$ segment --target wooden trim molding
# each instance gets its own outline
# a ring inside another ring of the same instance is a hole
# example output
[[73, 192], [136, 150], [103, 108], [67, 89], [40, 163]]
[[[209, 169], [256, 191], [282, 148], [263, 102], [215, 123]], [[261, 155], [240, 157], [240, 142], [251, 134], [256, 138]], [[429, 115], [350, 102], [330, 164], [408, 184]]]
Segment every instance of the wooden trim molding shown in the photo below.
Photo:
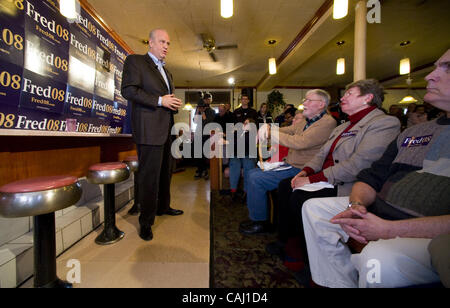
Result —
[[93, 7], [87, 0], [79, 0], [80, 5], [84, 9], [101, 25], [115, 41], [119, 44], [130, 54], [134, 54], [134, 52], [112, 28], [107, 24]]

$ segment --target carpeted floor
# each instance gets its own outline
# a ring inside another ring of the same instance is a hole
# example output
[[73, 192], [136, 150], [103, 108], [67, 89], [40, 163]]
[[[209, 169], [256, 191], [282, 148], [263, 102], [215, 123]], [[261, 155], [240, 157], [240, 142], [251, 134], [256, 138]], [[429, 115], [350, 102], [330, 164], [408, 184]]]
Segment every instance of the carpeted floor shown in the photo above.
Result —
[[265, 250], [266, 244], [276, 239], [275, 234], [248, 236], [241, 234], [238, 230], [240, 221], [248, 219], [248, 212], [247, 208], [244, 204], [237, 202], [233, 203], [229, 195], [222, 195], [217, 191], [211, 191], [211, 260], [210, 285], [214, 288], [298, 288], [302, 287], [294, 278], [292, 274], [287, 268], [283, 266], [282, 261], [275, 257], [271, 257]]

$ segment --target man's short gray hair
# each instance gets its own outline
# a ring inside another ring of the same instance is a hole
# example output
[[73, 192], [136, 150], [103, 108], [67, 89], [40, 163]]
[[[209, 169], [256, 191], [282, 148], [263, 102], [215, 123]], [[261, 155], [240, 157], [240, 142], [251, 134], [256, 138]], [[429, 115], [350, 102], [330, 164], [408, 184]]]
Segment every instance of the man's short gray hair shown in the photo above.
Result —
[[331, 98], [330, 94], [326, 91], [321, 89], [312, 89], [314, 90], [310, 90], [305, 94], [307, 95], [310, 93], [312, 93], [317, 95], [321, 97], [325, 104], [325, 108], [323, 109], [327, 109], [328, 106], [331, 99]]

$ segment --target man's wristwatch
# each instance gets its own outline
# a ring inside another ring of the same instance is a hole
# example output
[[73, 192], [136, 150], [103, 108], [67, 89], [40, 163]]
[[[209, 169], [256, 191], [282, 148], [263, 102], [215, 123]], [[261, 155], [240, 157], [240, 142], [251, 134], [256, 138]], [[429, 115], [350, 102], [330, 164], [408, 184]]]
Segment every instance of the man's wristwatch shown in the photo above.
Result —
[[353, 204], [354, 205], [361, 205], [362, 207], [363, 204], [357, 201], [350, 201], [348, 205], [348, 208], [351, 208]]

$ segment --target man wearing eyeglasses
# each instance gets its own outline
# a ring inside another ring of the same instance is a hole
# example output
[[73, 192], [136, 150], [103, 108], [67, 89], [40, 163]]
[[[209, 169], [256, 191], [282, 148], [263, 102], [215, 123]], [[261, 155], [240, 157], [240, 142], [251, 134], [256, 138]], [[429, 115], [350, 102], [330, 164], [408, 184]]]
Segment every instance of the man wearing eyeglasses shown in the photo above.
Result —
[[[435, 69], [424, 78], [428, 84], [424, 100], [433, 106], [445, 112], [440, 118], [413, 126], [407, 129], [389, 144], [383, 155], [368, 168], [360, 171], [349, 196], [308, 200], [303, 204], [302, 216], [312, 278], [315, 283], [322, 286], [339, 288], [348, 287], [376, 287], [393, 288], [432, 284], [436, 284], [440, 280], [445, 287], [450, 287], [450, 151], [449, 143], [450, 137], [450, 48], [435, 64]], [[347, 244], [350, 237], [365, 246], [360, 253], [352, 254]]]
[[263, 171], [258, 168], [251, 170], [248, 175], [247, 204], [249, 212], [249, 220], [242, 222], [239, 229], [242, 233], [250, 235], [251, 234], [265, 233], [269, 230], [268, 221], [269, 215], [267, 207], [267, 192], [276, 189], [281, 180], [292, 177], [302, 170], [304, 164], [316, 154], [328, 138], [331, 132], [336, 126], [336, 121], [326, 112], [330, 100], [330, 96], [326, 91], [319, 89], [315, 89], [307, 92], [306, 97], [303, 101], [304, 109], [303, 113], [304, 119], [297, 123], [287, 127], [280, 128], [276, 125], [265, 125], [260, 128], [258, 135], [261, 143], [266, 140], [271, 129], [271, 144], [279, 144], [289, 148], [289, 152], [285, 160], [287, 164], [286, 169], [275, 171]]

